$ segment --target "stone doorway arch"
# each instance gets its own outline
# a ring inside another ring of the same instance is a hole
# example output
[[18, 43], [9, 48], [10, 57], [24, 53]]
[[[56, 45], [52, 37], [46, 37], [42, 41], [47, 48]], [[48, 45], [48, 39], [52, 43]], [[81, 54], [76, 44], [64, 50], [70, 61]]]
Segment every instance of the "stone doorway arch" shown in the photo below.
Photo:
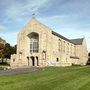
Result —
[[35, 57], [33, 56], [30, 57], [31, 59], [32, 66], [35, 66]]
[[37, 55], [36, 58], [37, 66], [39, 66], [39, 60]]

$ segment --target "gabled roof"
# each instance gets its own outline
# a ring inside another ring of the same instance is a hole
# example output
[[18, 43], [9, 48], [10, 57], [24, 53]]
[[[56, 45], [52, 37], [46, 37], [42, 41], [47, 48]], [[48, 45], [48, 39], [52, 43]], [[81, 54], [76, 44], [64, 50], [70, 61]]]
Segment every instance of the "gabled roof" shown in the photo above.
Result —
[[69, 42], [76, 45], [81, 45], [82, 43], [84, 38], [76, 39], [71, 39], [71, 40], [59, 34], [54, 31], [52, 31], [52, 34], [56, 36]]
[[37, 23], [37, 22], [42, 25], [46, 27], [51, 30], [53, 35], [54, 35], [67, 41], [73, 44], [77, 45], [81, 45], [83, 41], [83, 38], [79, 39], [71, 39], [71, 40], [59, 34], [51, 29], [47, 26], [43, 24], [34, 17], [33, 17], [29, 23], [27, 24], [30, 25], [30, 23], [34, 23], [33, 22]]
[[79, 38], [81, 39], [71, 39], [71, 43], [72, 42], [77, 45], [81, 45], [83, 41], [84, 38]]
[[65, 37], [59, 34], [54, 31], [52, 31], [52, 34], [58, 37], [67, 41], [69, 41], [69, 42], [74, 44], [72, 41]]

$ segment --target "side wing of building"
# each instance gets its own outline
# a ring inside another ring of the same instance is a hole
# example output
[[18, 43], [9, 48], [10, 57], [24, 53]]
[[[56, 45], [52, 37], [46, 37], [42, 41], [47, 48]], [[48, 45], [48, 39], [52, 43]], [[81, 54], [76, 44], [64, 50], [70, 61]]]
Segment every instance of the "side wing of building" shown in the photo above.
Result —
[[52, 53], [51, 56], [52, 54], [51, 58], [52, 56], [51, 62], [50, 60], [51, 64], [52, 64], [52, 63], [56, 65], [57, 66], [71, 66], [73, 64], [79, 64], [79, 58], [76, 54], [76, 45], [73, 43], [68, 39], [57, 33], [53, 31], [52, 32], [52, 41], [51, 45], [52, 49], [51, 48]]

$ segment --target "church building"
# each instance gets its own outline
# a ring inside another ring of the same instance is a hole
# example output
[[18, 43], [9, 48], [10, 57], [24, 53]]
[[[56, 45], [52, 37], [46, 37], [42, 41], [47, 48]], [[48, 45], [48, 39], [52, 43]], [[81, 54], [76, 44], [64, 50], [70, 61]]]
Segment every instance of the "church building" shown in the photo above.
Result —
[[12, 68], [28, 67], [35, 66], [41, 67], [50, 66], [65, 66], [78, 65], [86, 65], [88, 58], [88, 54], [87, 47], [86, 43], [85, 38], [73, 39], [69, 39], [59, 34], [51, 29], [45, 25], [43, 24], [34, 17], [30, 20], [30, 21], [19, 33], [17, 39], [17, 54], [11, 55], [11, 59], [10, 64]]

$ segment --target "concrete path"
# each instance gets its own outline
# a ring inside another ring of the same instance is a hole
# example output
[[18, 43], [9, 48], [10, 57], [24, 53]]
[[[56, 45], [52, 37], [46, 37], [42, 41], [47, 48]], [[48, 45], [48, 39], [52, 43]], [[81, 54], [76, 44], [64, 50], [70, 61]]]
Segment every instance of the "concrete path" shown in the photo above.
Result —
[[15, 74], [26, 73], [38, 71], [43, 69], [42, 68], [36, 67], [31, 67], [29, 68], [21, 68], [15, 69], [3, 70], [0, 71], [0, 76], [5, 75], [10, 75]]

